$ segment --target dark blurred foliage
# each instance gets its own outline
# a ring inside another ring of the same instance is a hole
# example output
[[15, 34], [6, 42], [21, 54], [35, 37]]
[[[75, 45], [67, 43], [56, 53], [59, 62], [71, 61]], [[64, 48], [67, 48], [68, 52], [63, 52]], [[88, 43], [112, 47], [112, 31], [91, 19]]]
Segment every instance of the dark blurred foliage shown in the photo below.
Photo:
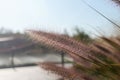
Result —
[[80, 28], [75, 28], [76, 34], [73, 35], [73, 38], [84, 43], [91, 43], [93, 40], [86, 32], [79, 29]]

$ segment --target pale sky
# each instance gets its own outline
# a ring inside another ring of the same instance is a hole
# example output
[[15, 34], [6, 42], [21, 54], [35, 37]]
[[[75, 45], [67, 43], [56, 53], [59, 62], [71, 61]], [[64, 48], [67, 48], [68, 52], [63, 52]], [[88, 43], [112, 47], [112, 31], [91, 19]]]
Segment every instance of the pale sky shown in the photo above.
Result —
[[[68, 32], [75, 28], [76, 24], [81, 29], [88, 31], [88, 32], [97, 33], [92, 27], [94, 27], [98, 29], [102, 29], [102, 31], [106, 33], [108, 32], [112, 32], [111, 28], [112, 24], [108, 22], [108, 21], [92, 10], [87, 6], [80, 0], [0, 0], [0, 27], [3, 27], [11, 29], [15, 31], [17, 30], [23, 31], [26, 29], [40, 29], [53, 31], [58, 32], [64, 32], [64, 29], [67, 29]], [[90, 5], [94, 7], [99, 11], [108, 17], [112, 20], [117, 23], [120, 23], [120, 8], [115, 5], [115, 4], [110, 1], [112, 0], [86, 0]]]

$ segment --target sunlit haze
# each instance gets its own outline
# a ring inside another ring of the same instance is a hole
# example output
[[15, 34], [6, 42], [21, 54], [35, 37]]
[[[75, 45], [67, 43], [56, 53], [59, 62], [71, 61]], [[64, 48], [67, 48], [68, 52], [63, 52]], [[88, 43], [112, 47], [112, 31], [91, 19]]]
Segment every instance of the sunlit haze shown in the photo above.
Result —
[[[87, 6], [80, 0], [0, 0], [0, 27], [4, 27], [15, 31], [23, 31], [26, 29], [40, 29], [53, 31], [58, 32], [64, 32], [65, 28], [69, 33], [75, 26], [77, 26], [81, 29], [85, 30], [89, 33], [93, 33], [95, 32], [97, 34], [93, 28], [94, 27], [97, 29], [102, 29], [104, 33], [111, 32], [113, 31], [111, 30], [113, 25], [94, 11]], [[120, 11], [119, 11], [117, 6], [109, 0], [86, 0], [87, 2], [88, 3], [99, 11], [106, 16], [115, 22], [118, 23], [120, 22]]]

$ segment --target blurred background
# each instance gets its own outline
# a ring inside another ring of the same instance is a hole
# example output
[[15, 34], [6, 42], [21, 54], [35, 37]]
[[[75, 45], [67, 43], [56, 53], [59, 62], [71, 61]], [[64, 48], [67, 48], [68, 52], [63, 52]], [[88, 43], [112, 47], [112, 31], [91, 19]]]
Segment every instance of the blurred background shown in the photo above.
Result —
[[[31, 29], [36, 30], [40, 30], [49, 32], [53, 32], [61, 34], [75, 38], [77, 40], [84, 41], [82, 42], [87, 43], [91, 42], [101, 36], [111, 37], [120, 35], [119, 33], [120, 29], [120, 12], [119, 7], [110, 0], [0, 0], [0, 79], [3, 80], [17, 80], [15, 79], [22, 80], [55, 80], [60, 76], [50, 74], [39, 67], [36, 66], [36, 63], [40, 62], [49, 61], [61, 64], [63, 61], [62, 53], [56, 51], [43, 45], [39, 44], [39, 45], [31, 40], [29, 38], [26, 34], [25, 31]], [[67, 60], [71, 60], [70, 56], [64, 55], [64, 59]], [[52, 75], [54, 77], [49, 77]]]

